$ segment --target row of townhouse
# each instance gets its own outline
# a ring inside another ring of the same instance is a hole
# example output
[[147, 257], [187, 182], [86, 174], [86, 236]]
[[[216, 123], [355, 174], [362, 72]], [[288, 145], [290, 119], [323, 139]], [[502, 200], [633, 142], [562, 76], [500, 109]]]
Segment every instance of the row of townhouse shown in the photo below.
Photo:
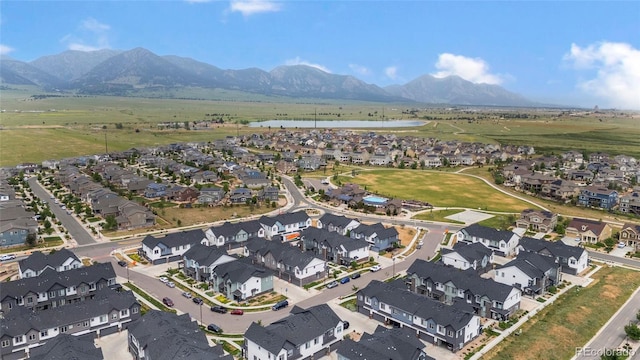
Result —
[[313, 227], [303, 230], [300, 243], [303, 251], [310, 251], [319, 258], [341, 265], [349, 265], [353, 262], [360, 262], [368, 260], [369, 254], [370, 243], [362, 239], [354, 239], [341, 234]]
[[399, 233], [395, 227], [385, 227], [382, 223], [377, 223], [369, 225], [360, 223], [357, 219], [350, 218], [343, 216], [326, 213], [317, 220], [317, 227], [321, 229], [326, 229], [331, 232], [336, 232], [357, 240], [363, 240], [370, 244], [370, 250], [376, 252], [394, 247], [399, 241]]
[[255, 322], [250, 325], [244, 335], [243, 358], [255, 360], [292, 360], [320, 358], [330, 353], [332, 345], [340, 342], [344, 338], [345, 332], [343, 322], [327, 304], [323, 304], [304, 309], [294, 305], [288, 316], [269, 325], [263, 326]]
[[435, 360], [435, 358], [428, 356], [425, 350], [426, 346], [418, 339], [412, 331], [406, 328], [395, 328], [389, 329], [379, 325], [372, 334], [364, 332], [357, 342], [349, 338], [345, 338], [335, 347], [337, 358], [341, 360], [382, 359], [407, 360]]
[[23, 307], [40, 310], [59, 307], [68, 304], [75, 304], [94, 297], [96, 291], [116, 285], [116, 275], [111, 263], [101, 263], [90, 266], [76, 268], [61, 272], [48, 268], [35, 277], [29, 277], [12, 281], [0, 283], [0, 307], [3, 311], [7, 312], [17, 307]]
[[219, 226], [212, 227], [203, 232], [199, 229], [168, 234], [163, 237], [156, 237], [149, 235], [143, 239], [139, 253], [154, 264], [163, 263], [180, 260], [186, 251], [196, 244], [201, 243], [211, 246], [235, 248], [242, 247], [245, 242], [252, 238], [264, 238], [272, 240], [282, 240], [299, 238], [301, 231], [311, 226], [311, 218], [303, 211], [297, 212], [280, 214], [274, 217], [263, 216], [256, 220], [236, 223], [226, 222]]
[[192, 320], [189, 314], [178, 315], [174, 313], [155, 310], [149, 310], [144, 316], [128, 326], [128, 350], [134, 360], [164, 360], [185, 359], [198, 360], [203, 359], [234, 360], [233, 355], [225, 355], [222, 346], [209, 346], [209, 341], [196, 322]]
[[461, 349], [479, 335], [481, 331], [481, 319], [468, 304], [461, 302], [455, 302], [450, 306], [436, 300], [411, 292], [402, 280], [398, 280], [388, 283], [373, 280], [366, 287], [357, 291], [357, 307], [359, 312], [371, 318], [386, 324], [393, 324], [399, 327], [411, 329], [416, 337], [434, 345], [446, 347], [455, 352]]
[[417, 259], [407, 270], [407, 276], [405, 280], [409, 288], [413, 292], [450, 305], [457, 301], [463, 301], [471, 305], [476, 315], [501, 321], [507, 321], [520, 307], [521, 291], [513, 286], [497, 282], [491, 279], [482, 278], [478, 273], [470, 269], [462, 271], [440, 262], [435, 263]]
[[118, 292], [107, 288], [97, 291], [93, 299], [80, 302], [71, 306], [63, 306], [37, 311], [23, 307], [16, 307], [9, 311], [5, 311], [0, 321], [0, 357], [10, 359], [19, 359], [28, 357], [30, 349], [40, 346], [61, 334], [102, 336], [121, 331], [130, 322], [140, 317], [140, 305], [131, 291]]

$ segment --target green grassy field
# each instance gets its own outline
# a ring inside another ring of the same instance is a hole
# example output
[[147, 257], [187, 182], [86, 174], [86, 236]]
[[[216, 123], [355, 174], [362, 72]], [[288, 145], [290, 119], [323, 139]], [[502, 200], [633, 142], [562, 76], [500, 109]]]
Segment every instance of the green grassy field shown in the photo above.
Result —
[[584, 346], [591, 337], [604, 325], [640, 284], [640, 278], [637, 271], [616, 267], [604, 267], [594, 275], [594, 282], [586, 288], [575, 288], [562, 295], [554, 304], [547, 307], [522, 326], [522, 334], [518, 336], [509, 336], [482, 358], [487, 360], [554, 359], [570, 359], [575, 353], [575, 348]]
[[444, 210], [426, 211], [419, 214], [413, 217], [415, 219], [431, 221], [446, 222], [457, 224], [465, 224], [459, 221], [448, 219], [446, 217], [462, 212], [465, 210], [455, 209], [450, 209], [448, 210]]
[[436, 207], [461, 207], [504, 212], [519, 212], [527, 208], [531, 209], [532, 205], [501, 193], [497, 191], [478, 179], [458, 174], [433, 171], [384, 169], [360, 172], [355, 178], [340, 175], [339, 180], [343, 183], [353, 182], [367, 188], [367, 190], [384, 196], [405, 199], [413, 199], [427, 202]]

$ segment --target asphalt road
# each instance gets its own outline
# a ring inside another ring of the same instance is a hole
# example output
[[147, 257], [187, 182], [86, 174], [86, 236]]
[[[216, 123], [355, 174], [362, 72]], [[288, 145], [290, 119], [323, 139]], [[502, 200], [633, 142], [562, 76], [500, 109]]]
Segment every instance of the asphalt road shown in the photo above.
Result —
[[605, 261], [609, 261], [615, 263], [623, 264], [624, 265], [633, 267], [640, 268], [640, 261], [635, 259], [629, 258], [625, 258], [594, 251], [588, 250], [589, 256], [591, 259], [595, 259]]
[[78, 220], [71, 215], [67, 214], [66, 210], [62, 210], [59, 204], [55, 204], [51, 198], [51, 196], [38, 182], [36, 177], [32, 177], [27, 180], [31, 188], [32, 192], [42, 200], [47, 202], [52, 212], [68, 231], [72, 238], [80, 245], [94, 244], [96, 241], [93, 237], [78, 221]]

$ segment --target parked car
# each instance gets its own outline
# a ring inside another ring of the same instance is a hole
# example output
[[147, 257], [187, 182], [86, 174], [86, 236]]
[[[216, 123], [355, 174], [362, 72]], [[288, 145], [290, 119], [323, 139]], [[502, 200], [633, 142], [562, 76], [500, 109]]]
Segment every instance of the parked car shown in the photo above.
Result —
[[349, 282], [350, 280], [350, 278], [349, 277], [345, 277], [341, 279], [340, 278], [340, 283], [343, 284], [345, 284]]
[[230, 313], [230, 314], [235, 315], [243, 315], [243, 310], [241, 309], [233, 309]]
[[203, 299], [202, 299], [198, 297], [194, 297], [192, 300], [193, 302], [197, 304], [201, 304], [203, 303]]
[[166, 283], [167, 286], [171, 288], [175, 288], [175, 283], [174, 283], [170, 281]]
[[375, 265], [373, 266], [369, 269], [373, 272], [376, 272], [380, 270], [381, 270], [381, 266], [379, 265]]
[[211, 311], [223, 314], [227, 313], [227, 309], [225, 307], [221, 306], [212, 306], [210, 309]]
[[348, 321], [343, 321], [343, 329], [345, 330], [349, 328], [350, 324]]
[[361, 277], [361, 276], [360, 272], [355, 272], [357, 273], [353, 273], [351, 276], [352, 279], [356, 279]]
[[166, 306], [173, 307], [174, 305], [173, 301], [170, 298], [166, 297], [162, 300], [163, 302]]
[[9, 260], [16, 259], [16, 256], [13, 254], [8, 254], [0, 256], [0, 261], [5, 261]]
[[325, 288], [330, 289], [336, 287], [339, 285], [337, 281], [333, 281], [331, 282], [325, 286], [327, 287]]
[[222, 333], [223, 331], [220, 327], [214, 324], [210, 324], [207, 326], [207, 330], [217, 333]]
[[120, 265], [122, 267], [127, 267], [128, 265], [129, 264], [125, 261], [123, 260], [119, 260], [121, 261], [118, 261], [118, 265]]
[[284, 301], [281, 301], [272, 306], [272, 310], [276, 311], [281, 309], [287, 307], [289, 304], [287, 300], [282, 300]]
[[163, 283], [167, 283], [169, 281], [168, 278], [164, 277], [160, 277], [159, 280]]
[[192, 298], [192, 294], [190, 292], [186, 292], [186, 291], [182, 293], [182, 297], [183, 296], [187, 298]]
[[626, 244], [623, 242], [621, 242], [618, 244], [618, 248], [622, 248], [626, 247]]

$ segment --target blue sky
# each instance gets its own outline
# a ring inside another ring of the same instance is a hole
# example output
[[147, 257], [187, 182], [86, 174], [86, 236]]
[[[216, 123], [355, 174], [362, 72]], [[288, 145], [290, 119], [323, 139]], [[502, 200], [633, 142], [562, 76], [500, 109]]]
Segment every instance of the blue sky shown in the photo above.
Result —
[[0, 53], [25, 62], [70, 49], [85, 50], [107, 48], [123, 50], [144, 47], [159, 55], [176, 55], [188, 57], [227, 69], [257, 67], [267, 71], [284, 64], [309, 64], [336, 74], [353, 75], [366, 82], [382, 86], [405, 83], [425, 74], [439, 76], [458, 75], [472, 82], [497, 84], [535, 100], [576, 105], [640, 109], [640, 1], [547, 1], [537, 2], [515, 1], [327, 1], [207, 0], [177, 1], [37, 1], [3, 0], [0, 4]]

